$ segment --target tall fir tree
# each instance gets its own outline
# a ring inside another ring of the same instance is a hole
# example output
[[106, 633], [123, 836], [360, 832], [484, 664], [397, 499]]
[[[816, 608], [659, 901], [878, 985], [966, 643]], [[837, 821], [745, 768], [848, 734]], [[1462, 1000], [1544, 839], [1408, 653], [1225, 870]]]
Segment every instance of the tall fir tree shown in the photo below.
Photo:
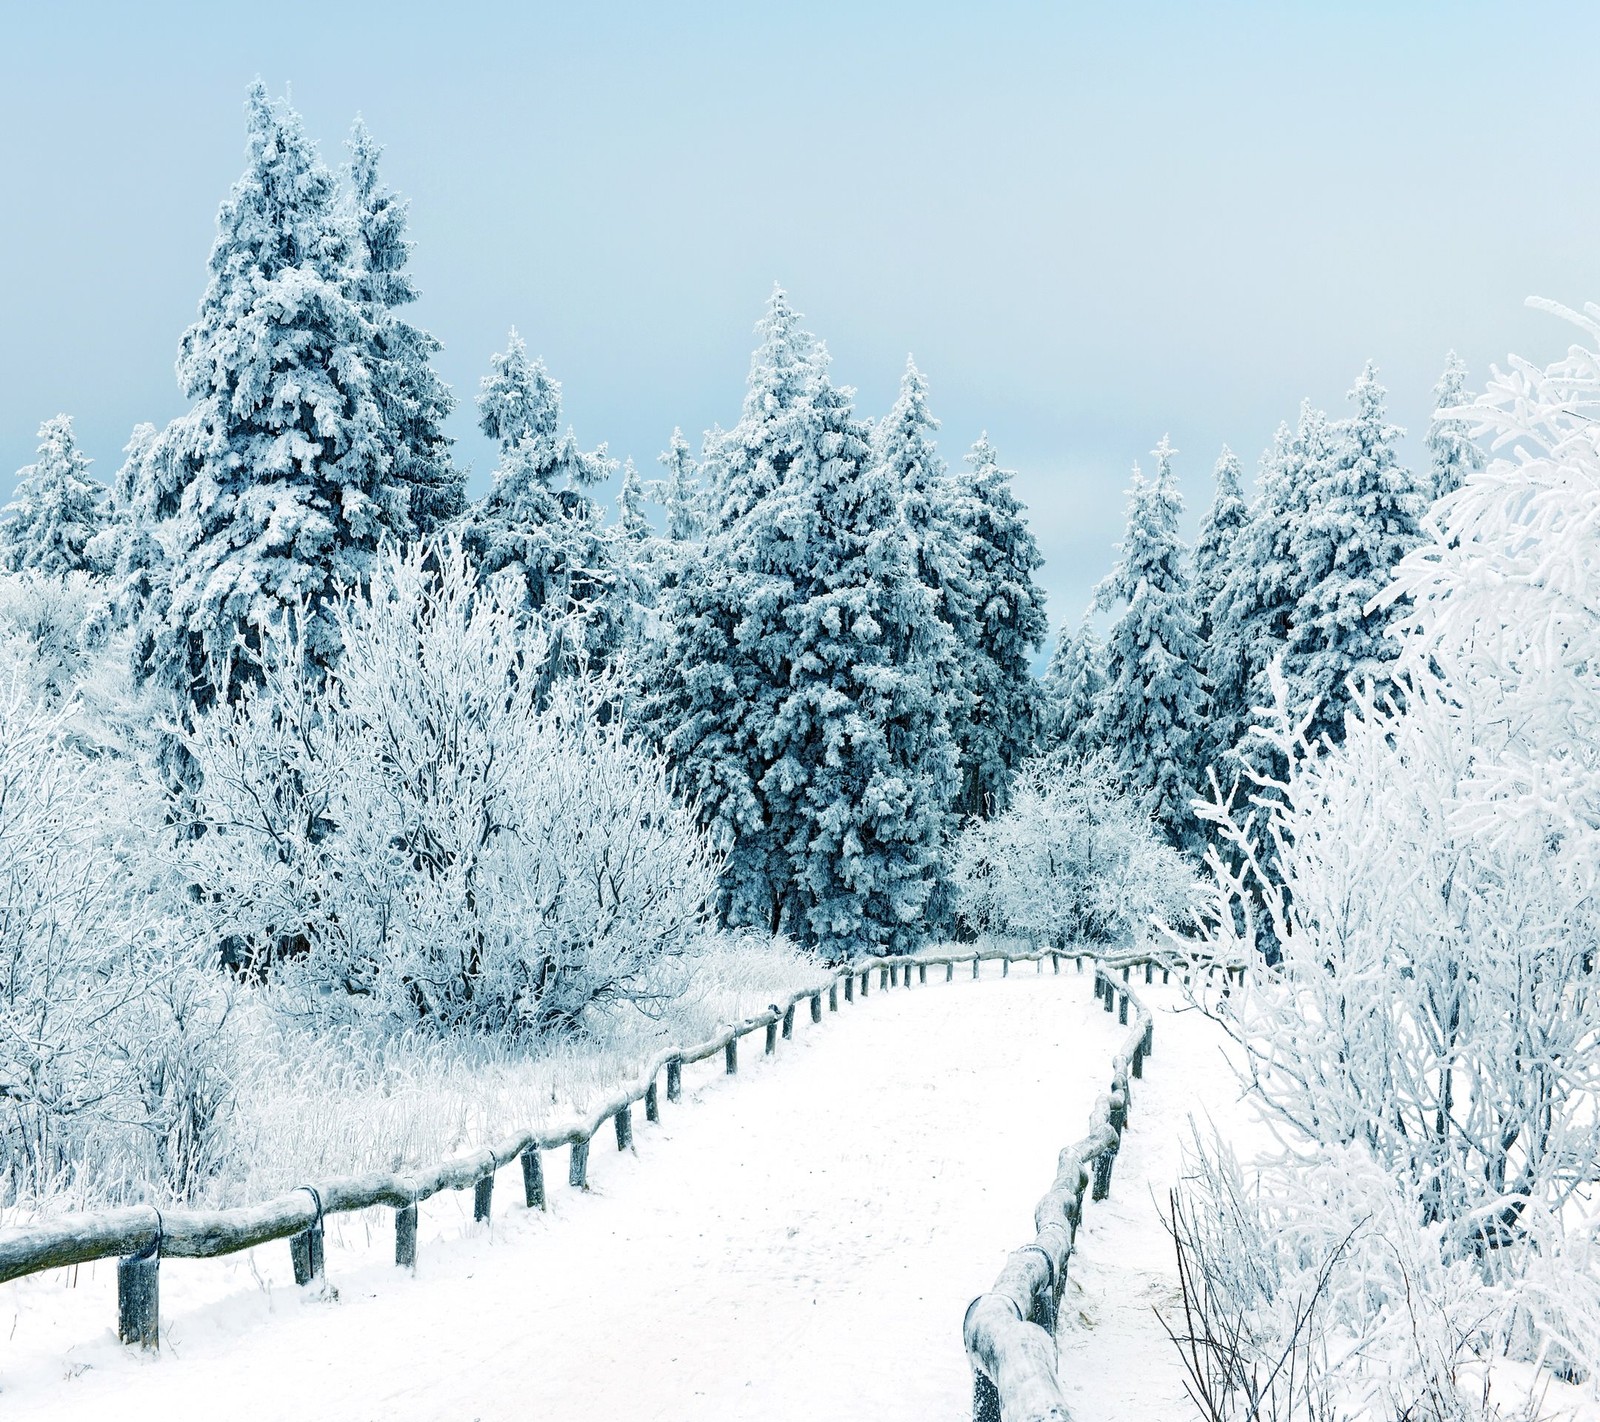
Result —
[[668, 541], [677, 545], [697, 540], [704, 533], [706, 520], [699, 466], [681, 429], [675, 428], [668, 448], [657, 459], [668, 470], [666, 479], [655, 481], [652, 492], [665, 514], [665, 535]]
[[1467, 368], [1458, 355], [1452, 350], [1448, 355], [1445, 369], [1434, 389], [1434, 412], [1426, 439], [1431, 476], [1430, 501], [1456, 491], [1469, 476], [1485, 467], [1486, 455], [1472, 440], [1470, 422], [1461, 416], [1443, 413], [1470, 405], [1475, 397], [1467, 387]]
[[628, 458], [624, 463], [621, 482], [617, 498], [618, 514], [617, 526], [622, 538], [633, 543], [641, 543], [651, 539], [654, 531], [645, 511], [645, 495], [642, 482], [632, 459]]
[[96, 570], [89, 548], [107, 523], [106, 489], [88, 473], [92, 461], [79, 450], [70, 416], [62, 414], [47, 420], [38, 429], [37, 462], [18, 470], [16, 493], [0, 519], [0, 566], [10, 572], [34, 571], [54, 577]]
[[1235, 729], [1246, 711], [1246, 662], [1237, 638], [1229, 634], [1235, 611], [1231, 605], [1232, 579], [1240, 554], [1241, 538], [1250, 514], [1242, 492], [1242, 467], [1237, 457], [1225, 444], [1214, 469], [1215, 492], [1200, 528], [1193, 555], [1192, 597], [1201, 653], [1207, 709], [1199, 737], [1198, 751], [1201, 770], [1222, 760], [1235, 744]]
[[368, 364], [382, 428], [381, 438], [390, 460], [389, 478], [409, 495], [409, 530], [422, 535], [436, 530], [461, 513], [465, 502], [465, 475], [453, 466], [444, 424], [455, 405], [451, 390], [434, 372], [430, 363], [441, 348], [437, 339], [404, 319], [398, 309], [417, 300], [417, 291], [406, 269], [413, 245], [406, 235], [409, 206], [380, 181], [378, 166], [383, 151], [358, 117], [346, 146], [350, 155], [349, 217], [353, 233], [350, 268], [351, 293], [362, 309], [369, 328]]
[[1255, 496], [1237, 542], [1238, 551], [1220, 603], [1214, 603], [1209, 655], [1237, 670], [1243, 693], [1237, 698], [1220, 698], [1211, 709], [1209, 729], [1219, 776], [1225, 784], [1236, 774], [1240, 760], [1256, 761], [1258, 744], [1250, 732], [1256, 709], [1271, 704], [1267, 668], [1287, 649], [1298, 605], [1307, 585], [1298, 565], [1299, 529], [1309, 515], [1322, 474], [1334, 451], [1327, 415], [1304, 400], [1296, 429], [1280, 424], [1271, 447], [1262, 455]]
[[584, 620], [583, 647], [594, 658], [613, 656], [625, 640], [632, 613], [620, 603], [627, 597], [599, 509], [586, 491], [607, 478], [615, 468], [603, 444], [591, 453], [580, 450], [572, 430], [561, 431], [561, 388], [513, 328], [505, 351], [491, 357], [491, 373], [482, 379], [478, 403], [481, 430], [499, 443], [500, 457], [489, 493], [462, 516], [463, 542], [484, 579], [511, 579], [528, 611]]
[[968, 453], [967, 497], [961, 506], [968, 519], [969, 553], [975, 622], [972, 660], [967, 664], [974, 707], [962, 732], [959, 810], [972, 816], [996, 813], [1007, 807], [1013, 771], [1037, 748], [1042, 724], [1042, 694], [1031, 663], [1048, 636], [1045, 596], [1033, 577], [1044, 562], [1027, 522], [1026, 509], [1013, 493], [1013, 472], [1001, 467], [985, 432]]
[[1422, 541], [1420, 525], [1429, 494], [1417, 477], [1398, 461], [1395, 445], [1404, 432], [1386, 421], [1384, 391], [1369, 360], [1349, 395], [1356, 412], [1333, 429], [1331, 456], [1323, 462], [1306, 514], [1295, 528], [1292, 553], [1300, 590], [1284, 655], [1284, 671], [1292, 704], [1301, 709], [1316, 706], [1310, 734], [1340, 742], [1350, 698], [1349, 680], [1370, 681], [1381, 689], [1400, 648], [1386, 633], [1398, 614], [1396, 604], [1371, 605], [1388, 584], [1397, 561]]
[[1047, 749], [1061, 750], [1076, 760], [1085, 760], [1099, 752], [1100, 701], [1105, 683], [1104, 648], [1094, 628], [1091, 609], [1086, 609], [1076, 629], [1063, 625], [1046, 672], [1044, 687], [1045, 718], [1044, 741]]
[[833, 957], [909, 948], [923, 936], [922, 916], [938, 866], [943, 815], [954, 771], [953, 747], [935, 688], [935, 667], [950, 654], [948, 636], [916, 571], [896, 488], [871, 458], [866, 427], [853, 414], [849, 394], [829, 382], [826, 356], [778, 289], [761, 323], [740, 423], [718, 440], [720, 513], [702, 558], [688, 563], [669, 601], [670, 636], [656, 670], [653, 710], [683, 779], [728, 855], [723, 906], [729, 922], [785, 931]]
[[941, 669], [938, 689], [958, 751], [961, 787], [978, 774], [968, 757], [987, 748], [983, 733], [976, 726], [977, 697], [994, 676], [982, 638], [972, 566], [978, 510], [971, 490], [951, 475], [932, 438], [940, 425], [929, 407], [927, 382], [909, 357], [896, 401], [886, 417], [872, 431], [872, 458], [898, 494], [899, 509], [906, 523], [916, 575], [928, 590], [935, 612], [950, 631], [955, 657]]
[[1128, 498], [1127, 528], [1116, 566], [1095, 592], [1101, 610], [1118, 609], [1107, 643], [1106, 681], [1099, 703], [1098, 737], [1128, 788], [1177, 846], [1191, 846], [1197, 833], [1190, 803], [1195, 794], [1195, 736], [1203, 706], [1199, 654], [1184, 547], [1178, 531], [1183, 506], [1170, 463], [1175, 452], [1165, 436], [1156, 449], [1157, 475], [1147, 483], [1136, 465]]
[[380, 540], [414, 533], [408, 491], [393, 476], [384, 418], [371, 364], [373, 328], [352, 284], [352, 226], [340, 209], [334, 180], [288, 104], [271, 101], [259, 80], [247, 94], [247, 168], [219, 209], [208, 284], [196, 320], [182, 338], [178, 362], [179, 387], [195, 405], [163, 432], [149, 453], [153, 502], [170, 513], [170, 570], [147, 611], [140, 672], [201, 707], [255, 675], [261, 624], [301, 604], [307, 608], [305, 647], [315, 666], [327, 666], [338, 653], [329, 606], [340, 588], [362, 583]]

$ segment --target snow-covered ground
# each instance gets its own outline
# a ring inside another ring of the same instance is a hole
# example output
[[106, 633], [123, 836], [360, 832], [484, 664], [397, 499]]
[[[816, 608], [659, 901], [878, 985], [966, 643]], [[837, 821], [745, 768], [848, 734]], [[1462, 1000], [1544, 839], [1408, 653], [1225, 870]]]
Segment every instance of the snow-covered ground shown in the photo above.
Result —
[[[959, 1338], [963, 1307], [991, 1283], [1006, 1253], [1031, 1236], [1032, 1207], [1053, 1176], [1058, 1148], [1081, 1134], [1122, 1029], [1093, 1002], [1089, 977], [987, 968], [983, 980], [879, 992], [813, 1027], [803, 1011], [775, 1059], [762, 1059], [759, 1036], [744, 1041], [739, 1082], [722, 1077], [720, 1059], [686, 1070], [684, 1102], [663, 1105], [660, 1126], [636, 1122], [636, 1159], [596, 1138], [587, 1195], [566, 1188], [564, 1157], [547, 1160], [552, 1209], [541, 1217], [522, 1208], [516, 1167], [500, 1173], [493, 1229], [472, 1225], [470, 1195], [445, 1196], [423, 1205], [418, 1276], [394, 1270], [388, 1212], [329, 1221], [328, 1274], [338, 1300], [316, 1300], [292, 1286], [286, 1243], [220, 1261], [170, 1261], [162, 1267], [164, 1352], [147, 1358], [114, 1342], [114, 1265], [39, 1277], [0, 1288], [0, 1409], [6, 1418], [193, 1417], [225, 1406], [230, 1419], [617, 1418], [637, 1419], [962, 1418], [970, 1415], [970, 1379]], [[1092, 1206], [1077, 1280], [1089, 1290], [1113, 1221], [1150, 1206], [1139, 1164], [1144, 1149], [1173, 1131], [1194, 1091], [1207, 1091], [1199, 1034], [1163, 1019], [1110, 1206]], [[1127, 1252], [1161, 1252], [1161, 1238], [1134, 1233]], [[1068, 1307], [1091, 1310], [1091, 1293]]]

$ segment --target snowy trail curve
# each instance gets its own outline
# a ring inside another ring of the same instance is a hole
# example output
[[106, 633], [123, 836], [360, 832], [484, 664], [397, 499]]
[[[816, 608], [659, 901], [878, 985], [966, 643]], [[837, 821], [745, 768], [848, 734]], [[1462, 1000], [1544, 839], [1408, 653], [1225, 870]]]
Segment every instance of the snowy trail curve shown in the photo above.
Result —
[[[636, 1156], [597, 1137], [587, 1195], [566, 1189], [561, 1156], [550, 1159], [551, 1209], [543, 1216], [523, 1210], [504, 1171], [492, 1231], [470, 1224], [471, 1195], [441, 1196], [423, 1205], [417, 1277], [393, 1269], [387, 1214], [329, 1221], [328, 1271], [339, 1300], [317, 1300], [292, 1287], [285, 1245], [163, 1268], [164, 1355], [148, 1359], [110, 1338], [115, 1265], [85, 1269], [70, 1291], [58, 1275], [22, 1281], [0, 1293], [0, 1329], [17, 1326], [0, 1351], [0, 1408], [8, 1418], [201, 1416], [225, 1399], [231, 1422], [328, 1415], [348, 1419], [730, 1419], [868, 1418], [955, 1422], [970, 1415], [970, 1379], [959, 1336], [963, 1307], [986, 1287], [1030, 1220], [1061, 1146], [1080, 1134], [1123, 1030], [1093, 1002], [1090, 974], [989, 970], [985, 979], [879, 992], [815, 1026], [803, 1019], [774, 1059], [748, 1054], [737, 1082], [719, 1076], [720, 1062], [685, 1069], [683, 1103], [663, 1105], [659, 1127], [636, 1122]], [[1173, 1071], [1159, 1033], [1154, 1071]]]

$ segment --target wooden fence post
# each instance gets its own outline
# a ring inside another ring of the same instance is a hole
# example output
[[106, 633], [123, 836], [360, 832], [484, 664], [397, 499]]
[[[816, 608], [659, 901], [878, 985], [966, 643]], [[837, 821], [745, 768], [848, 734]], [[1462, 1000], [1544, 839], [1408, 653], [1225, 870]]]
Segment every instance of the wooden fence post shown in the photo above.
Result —
[[653, 1077], [646, 1090], [644, 1101], [647, 1121], [653, 1123], [659, 1121], [658, 1089], [656, 1081]]
[[614, 1121], [618, 1152], [628, 1150], [632, 1145], [633, 1139], [632, 1132], [631, 1105], [624, 1105], [615, 1112]]
[[828, 1010], [831, 1012], [838, 1012], [838, 989], [837, 982], [829, 985], [828, 996]]
[[735, 1036], [730, 1038], [725, 1047], [725, 1073], [730, 1076], [738, 1073], [738, 1038]]
[[919, 979], [919, 985], [926, 984], [927, 978], [927, 966], [924, 962], [918, 965]]
[[879, 985], [881, 991], [889, 985], [890, 971], [889, 967], [881, 967]]
[[1131, 968], [1125, 963], [1122, 968], [1122, 979], [1125, 983], [1129, 981]]
[[947, 974], [946, 981], [949, 982], [953, 981], [954, 961], [946, 963]]
[[292, 1265], [296, 1285], [303, 1287], [308, 1286], [323, 1274], [324, 1262], [324, 1241], [322, 1224], [320, 1218], [316, 1222], [290, 1239]]
[[1083, 959], [1081, 955], [1075, 955], [1076, 971], [1081, 974], [1083, 970]]
[[1002, 1422], [1002, 1415], [999, 1394], [994, 1384], [982, 1371], [974, 1370], [973, 1416], [974, 1422]]
[[1162, 981], [1163, 985], [1167, 985], [1169, 982], [1169, 969], [1163, 966], [1162, 971]]
[[545, 1189], [541, 1157], [538, 1148], [530, 1147], [521, 1155], [521, 1161], [525, 1193], [526, 1208], [542, 1210], [546, 1208]]
[[1151, 961], [1147, 959], [1145, 963], [1145, 981], [1147, 985], [1152, 984], [1153, 980], [1153, 965]]
[[395, 1232], [395, 1263], [397, 1267], [415, 1269], [417, 1258], [417, 1206], [413, 1204], [394, 1210]]
[[1011, 958], [1008, 956], [1002, 959], [1003, 966], [1002, 977], [1009, 977], [1009, 969], [1011, 965]]
[[864, 998], [868, 995], [870, 987], [870, 970], [864, 970], [860, 975], [860, 988], [861, 996]]
[[767, 1023], [765, 1031], [765, 1043], [764, 1050], [766, 1055], [771, 1055], [775, 1052], [778, 1033], [778, 1022], [774, 1020]]
[[792, 1038], [795, 1008], [791, 1003], [785, 1010], [782, 1019], [782, 1037], [787, 1040]]
[[1128, 1007], [1129, 1001], [1127, 992], [1122, 992], [1119, 997], [1119, 1005], [1118, 1010], [1119, 1024], [1123, 1025], [1127, 1025], [1128, 1021]]
[[144, 1250], [118, 1261], [118, 1336], [122, 1343], [152, 1350], [159, 1349], [159, 1238], [149, 1248], [148, 1253]]
[[895, 986], [899, 986], [900, 978], [898, 965], [891, 965], [888, 970], [888, 975], [889, 985]]
[[487, 1222], [491, 1219], [492, 1202], [495, 1179], [493, 1172], [477, 1179], [474, 1188], [474, 1209], [473, 1216], [475, 1222]]
[[1096, 1157], [1094, 1165], [1094, 1176], [1091, 1194], [1092, 1201], [1101, 1201], [1108, 1197], [1110, 1188], [1115, 1149], [1109, 1148]]
[[1108, 1014], [1113, 1011], [1114, 1007], [1113, 999], [1115, 995], [1109, 981], [1104, 984], [1103, 1000], [1104, 1004], [1104, 1009]]
[[854, 1000], [854, 993], [855, 977], [853, 973], [846, 976], [843, 981], [845, 1002], [851, 1002]]
[[589, 1139], [572, 1142], [569, 1169], [569, 1184], [574, 1188], [587, 1189], [587, 1165], [589, 1150]]
[[1059, 954], [1053, 951], [1050, 955], [1053, 974], [1059, 975], [1060, 967]]
[[975, 954], [973, 961], [973, 968], [972, 975], [974, 980], [979, 979], [980, 965], [981, 959]]
[[666, 1065], [667, 1095], [668, 1101], [676, 1101], [680, 1099], [681, 1093], [681, 1076], [682, 1064], [680, 1059], [673, 1059], [668, 1061]]
[[822, 1018], [822, 1000], [820, 994], [813, 994], [810, 999], [810, 1014], [812, 1023], [819, 1023]]
[[1130, 1066], [1132, 1078], [1142, 1079], [1142, 1070], [1144, 1055], [1144, 1040], [1142, 1034], [1140, 1040], [1136, 1045], [1131, 1060]]
[[1153, 1054], [1153, 1019], [1147, 1023], [1142, 1043], [1143, 1054], [1146, 1058]]

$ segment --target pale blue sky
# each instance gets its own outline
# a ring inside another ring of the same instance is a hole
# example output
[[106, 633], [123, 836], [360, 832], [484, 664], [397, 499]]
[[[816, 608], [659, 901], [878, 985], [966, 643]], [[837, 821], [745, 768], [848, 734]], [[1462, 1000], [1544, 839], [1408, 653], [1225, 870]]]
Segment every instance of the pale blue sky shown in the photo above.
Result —
[[1075, 619], [1113, 554], [1128, 467], [1170, 431], [1192, 513], [1205, 503], [1218, 445], [1229, 440], [1248, 465], [1305, 394], [1336, 411], [1365, 358], [1378, 360], [1395, 419], [1420, 434], [1446, 350], [1459, 349], [1477, 379], [1511, 350], [1546, 361], [1568, 343], [1560, 325], [1521, 306], [1531, 292], [1575, 303], [1600, 296], [1600, 138], [1591, 83], [1600, 8], [1466, 4], [732, 5], [87, 4], [0, 3], [0, 478], [31, 459], [37, 424], [64, 409], [107, 480], [133, 423], [179, 412], [171, 361], [202, 288], [216, 205], [243, 165], [243, 90], [254, 75], [292, 96], [331, 161], [358, 109], [387, 150], [385, 177], [412, 199], [419, 320], [445, 342], [439, 368], [463, 399], [452, 430], [481, 490], [493, 461], [470, 416], [478, 379], [514, 322], [562, 383], [579, 440], [633, 456], [648, 477], [675, 423], [691, 433], [737, 417], [754, 321], [775, 278], [789, 289], [869, 415], [888, 408], [908, 350], [927, 373], [952, 461], [986, 427], [1032, 509], [1055, 623]]

